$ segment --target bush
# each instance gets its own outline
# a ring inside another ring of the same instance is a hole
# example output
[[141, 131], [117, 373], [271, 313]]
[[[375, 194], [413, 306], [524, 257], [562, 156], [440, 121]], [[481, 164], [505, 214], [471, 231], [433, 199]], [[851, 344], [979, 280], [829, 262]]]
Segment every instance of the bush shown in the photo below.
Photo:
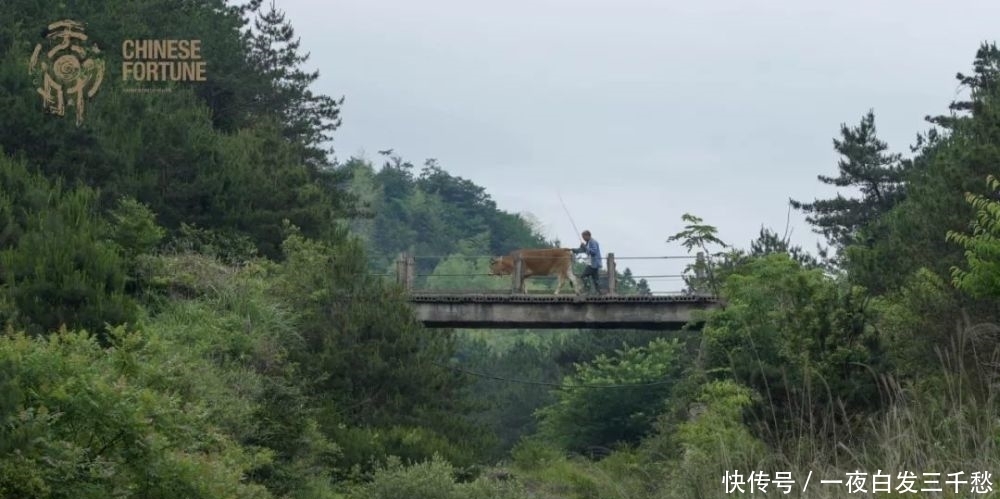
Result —
[[405, 468], [398, 457], [390, 458], [387, 464], [376, 471], [372, 482], [354, 489], [349, 497], [353, 499], [467, 499], [471, 498], [484, 499], [520, 499], [529, 497], [521, 484], [514, 480], [496, 480], [482, 478], [470, 483], [456, 483], [454, 476], [454, 468], [439, 456], [435, 455], [431, 460]]
[[184, 400], [169, 391], [150, 387], [143, 379], [160, 367], [160, 362], [149, 363], [148, 355], [158, 348], [153, 339], [117, 328], [110, 335], [117, 347], [103, 351], [93, 338], [84, 333], [63, 331], [41, 340], [13, 333], [0, 337], [0, 497], [68, 497], [102, 499], [127, 493], [150, 498], [271, 498], [262, 486], [243, 483], [242, 477], [254, 464], [268, 461], [268, 454], [247, 451], [221, 432], [209, 416], [209, 400]]

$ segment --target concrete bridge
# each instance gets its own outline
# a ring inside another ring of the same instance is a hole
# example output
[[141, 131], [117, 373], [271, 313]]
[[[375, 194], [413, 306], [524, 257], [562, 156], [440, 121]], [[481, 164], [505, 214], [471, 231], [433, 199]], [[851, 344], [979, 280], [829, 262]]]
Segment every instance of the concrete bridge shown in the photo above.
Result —
[[511, 290], [477, 290], [448, 292], [413, 289], [414, 272], [413, 258], [403, 254], [397, 261], [396, 280], [409, 291], [409, 300], [419, 320], [427, 327], [433, 328], [554, 329], [613, 329], [678, 330], [690, 322], [697, 327], [698, 311], [713, 309], [721, 305], [715, 297], [682, 293], [663, 295], [620, 294], [615, 287], [615, 254], [608, 254], [608, 259], [605, 295], [543, 294], [526, 292], [517, 270], [512, 277]]
[[720, 305], [714, 298], [699, 296], [592, 296], [578, 297], [571, 295], [455, 294], [412, 293], [409, 299], [424, 326], [435, 328], [497, 328], [567, 329], [571, 328], [600, 329], [678, 330], [695, 319], [695, 311], [715, 308]]

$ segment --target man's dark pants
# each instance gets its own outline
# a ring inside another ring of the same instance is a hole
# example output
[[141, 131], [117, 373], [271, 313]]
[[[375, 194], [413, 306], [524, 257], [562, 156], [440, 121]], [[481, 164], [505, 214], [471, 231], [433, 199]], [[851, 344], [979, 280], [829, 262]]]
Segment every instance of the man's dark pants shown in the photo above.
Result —
[[598, 268], [588, 265], [585, 269], [581, 277], [583, 282], [584, 289], [588, 289], [589, 285], [588, 282], [588, 278], [592, 278], [594, 292], [600, 293], [599, 280], [599, 272]]

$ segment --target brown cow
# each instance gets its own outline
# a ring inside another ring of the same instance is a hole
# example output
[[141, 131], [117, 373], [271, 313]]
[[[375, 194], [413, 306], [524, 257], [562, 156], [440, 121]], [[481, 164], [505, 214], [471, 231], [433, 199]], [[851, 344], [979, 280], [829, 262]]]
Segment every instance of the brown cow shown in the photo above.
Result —
[[551, 249], [526, 249], [516, 250], [505, 256], [491, 259], [490, 266], [492, 275], [510, 275], [514, 273], [515, 258], [520, 254], [522, 261], [522, 267], [523, 271], [521, 284], [523, 288], [523, 279], [532, 276], [538, 276], [557, 275], [558, 279], [556, 289], [554, 294], [558, 295], [566, 279], [569, 279], [576, 295], [580, 293], [580, 283], [572, 271], [573, 256], [570, 248], [553, 248]]

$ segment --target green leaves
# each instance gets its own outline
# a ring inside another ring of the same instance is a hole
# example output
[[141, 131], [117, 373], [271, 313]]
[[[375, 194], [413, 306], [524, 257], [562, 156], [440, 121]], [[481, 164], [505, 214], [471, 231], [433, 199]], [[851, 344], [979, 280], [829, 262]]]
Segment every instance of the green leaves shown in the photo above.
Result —
[[[0, 336], [0, 383], [0, 465], [0, 492], [19, 497], [73, 497], [95, 499], [130, 493], [152, 498], [184, 497], [199, 498], [262, 498], [271, 497], [262, 487], [243, 483], [241, 475], [255, 462], [266, 460], [266, 456], [249, 453], [218, 432], [209, 418], [205, 400], [190, 401], [150, 386], [148, 380], [161, 365], [145, 363], [158, 346], [146, 345], [128, 352], [101, 349], [88, 334], [63, 331], [46, 339], [30, 339], [23, 335]], [[118, 367], [124, 356], [135, 359], [125, 363], [138, 369], [124, 374]]]
[[[286, 260], [277, 270], [271, 289], [276, 296], [296, 310], [299, 318], [298, 329], [306, 345], [292, 357], [300, 364], [305, 392], [317, 400], [325, 415], [321, 420], [324, 430], [339, 433], [334, 428], [341, 424], [363, 427], [420, 427], [425, 435], [417, 449], [447, 449], [447, 456], [457, 464], [470, 464], [479, 444], [475, 429], [454, 414], [464, 410], [464, 401], [457, 395], [467, 382], [441, 366], [453, 353], [453, 337], [448, 331], [427, 333], [417, 321], [413, 311], [398, 290], [374, 277], [367, 276], [365, 255], [357, 241], [351, 240], [333, 247], [292, 234], [283, 245]], [[405, 443], [385, 445], [362, 438], [364, 444], [352, 449], [346, 468], [354, 464], [368, 468], [370, 458], [382, 459], [388, 450], [410, 450]], [[435, 440], [445, 441], [449, 445], [441, 446]]]
[[472, 498], [495, 499], [523, 499], [529, 496], [523, 485], [513, 481], [498, 482], [484, 477], [468, 483], [458, 483], [456, 479], [457, 469], [438, 455], [432, 459], [406, 468], [400, 459], [392, 459], [384, 466], [380, 466], [374, 475], [372, 482], [355, 488], [350, 497], [354, 499], [395, 499], [405, 497], [409, 499], [463, 499]]
[[558, 393], [558, 402], [538, 411], [540, 434], [569, 450], [583, 452], [592, 447], [612, 447], [619, 443], [637, 443], [649, 430], [656, 417], [665, 407], [665, 401], [674, 383], [678, 381], [685, 363], [680, 355], [681, 347], [678, 341], [658, 339], [640, 348], [625, 347], [611, 356], [601, 355], [591, 362], [577, 366], [577, 372], [563, 380], [570, 387]]
[[[1000, 202], [995, 199], [996, 194], [990, 197], [970, 193], [966, 193], [966, 200], [976, 211], [975, 219], [971, 222], [972, 234], [968, 235], [949, 230], [945, 239], [964, 247], [968, 270], [964, 270], [958, 267], [952, 267], [953, 284], [959, 289], [977, 298], [987, 297], [994, 298], [1000, 296]], [[987, 178], [987, 184], [993, 193], [1000, 193], [1000, 180], [990, 174]]]
[[855, 242], [858, 231], [900, 202], [904, 195], [903, 183], [908, 163], [903, 161], [900, 155], [887, 153], [888, 145], [877, 138], [874, 120], [874, 112], [870, 110], [861, 120], [858, 126], [851, 128], [841, 124], [841, 139], [834, 139], [834, 148], [843, 158], [838, 162], [839, 176], [835, 178], [819, 175], [818, 179], [823, 183], [840, 187], [857, 187], [863, 196], [859, 199], [848, 199], [839, 194], [834, 198], [806, 203], [790, 200], [791, 206], [809, 214], [805, 220], [815, 227], [815, 232], [823, 234], [832, 245], [843, 248]]
[[131, 259], [143, 253], [151, 253], [164, 236], [165, 232], [155, 221], [155, 214], [146, 206], [131, 198], [122, 198], [117, 206], [110, 214], [109, 218], [111, 233], [111, 237], [120, 248], [123, 255]]
[[0, 192], [17, 193], [0, 199], [0, 216], [6, 214], [8, 238], [0, 248], [0, 291], [4, 296], [8, 316], [0, 318], [34, 334], [49, 333], [62, 327], [81, 328], [100, 334], [107, 323], [114, 325], [135, 321], [138, 305], [124, 294], [128, 269], [117, 245], [110, 242], [108, 227], [96, 211], [96, 194], [88, 188], [64, 190], [58, 182], [54, 185], [30, 173], [21, 165], [0, 155]]
[[[770, 407], [764, 421], [779, 421], [776, 432], [782, 432], [782, 422], [798, 417], [801, 411], [823, 411], [842, 403], [851, 410], [866, 411], [874, 409], [879, 401], [877, 382], [868, 369], [881, 372], [889, 368], [883, 362], [882, 346], [871, 325], [873, 321], [862, 290], [828, 278], [820, 269], [804, 269], [786, 254], [776, 253], [751, 260], [746, 266], [727, 278], [722, 292], [728, 307], [709, 314], [702, 332], [704, 339], [704, 370], [717, 372], [716, 376], [735, 380], [767, 396]], [[819, 378], [829, 387], [829, 397], [803, 401]]]
[[732, 461], [739, 462], [751, 461], [755, 454], [759, 457], [764, 455], [765, 446], [755, 438], [744, 424], [744, 416], [751, 407], [760, 400], [759, 394], [731, 380], [711, 381], [702, 386], [695, 401], [697, 405], [691, 418], [678, 426], [677, 432], [680, 445], [684, 448], [683, 460], [686, 468], [694, 473], [699, 466], [718, 466], [719, 462], [711, 462], [723, 449]]
[[957, 74], [957, 79], [967, 97], [950, 105], [952, 112], [945, 116], [931, 117], [927, 120], [941, 128], [927, 131], [926, 138], [919, 136], [913, 160], [906, 177], [906, 197], [888, 213], [883, 213], [862, 232], [863, 237], [854, 248], [849, 249], [845, 267], [851, 274], [852, 280], [863, 285], [875, 294], [890, 292], [904, 285], [905, 280], [924, 267], [942, 276], [949, 276], [953, 268], [967, 261], [961, 245], [950, 244], [944, 239], [949, 232], [962, 232], [976, 215], [977, 210], [966, 198], [966, 193], [988, 195], [988, 185], [981, 182], [987, 175], [995, 174], [1000, 158], [1000, 75], [995, 69], [1000, 66], [1000, 52], [993, 43], [983, 43], [977, 52], [972, 64], [972, 74]]
[[686, 213], [682, 215], [682, 220], [689, 223], [684, 230], [669, 237], [666, 242], [682, 241], [682, 245], [690, 252], [695, 249], [699, 249], [695, 263], [687, 265], [684, 272], [692, 274], [684, 276], [690, 292], [709, 292], [719, 295], [719, 283], [715, 274], [716, 265], [712, 258], [724, 256], [724, 252], [720, 251], [713, 254], [708, 250], [708, 245], [713, 244], [726, 248], [729, 246], [716, 236], [717, 229], [713, 226], [702, 223], [702, 219], [693, 215]]
[[417, 260], [417, 274], [430, 274], [448, 256], [458, 254], [468, 257], [502, 256], [513, 249], [550, 246], [532, 224], [522, 216], [499, 210], [484, 188], [464, 178], [450, 175], [433, 160], [428, 160], [417, 176], [414, 165], [388, 150], [380, 153], [387, 158], [378, 172], [368, 161], [353, 157], [344, 168], [352, 176], [350, 190], [365, 199], [373, 214], [372, 219], [355, 220], [352, 225], [368, 242], [374, 266], [382, 269], [404, 251], [426, 258]]
[[713, 226], [702, 223], [702, 219], [688, 213], [682, 214], [682, 220], [689, 223], [684, 230], [668, 238], [666, 242], [682, 241], [682, 244], [689, 252], [697, 248], [705, 251], [708, 244], [716, 244], [724, 248], [728, 247], [724, 242], [716, 237], [717, 229]]

